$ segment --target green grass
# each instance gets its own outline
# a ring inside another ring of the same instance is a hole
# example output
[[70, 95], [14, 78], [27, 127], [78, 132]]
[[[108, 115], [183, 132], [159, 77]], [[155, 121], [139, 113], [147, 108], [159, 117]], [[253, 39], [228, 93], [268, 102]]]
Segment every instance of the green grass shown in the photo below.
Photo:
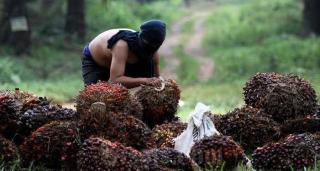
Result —
[[216, 71], [215, 80], [224, 81], [228, 82], [236, 79], [249, 77], [253, 75], [257, 72], [266, 72], [273, 71], [299, 74], [304, 77], [312, 77], [319, 80], [318, 76], [320, 65], [320, 38], [311, 36], [303, 37], [299, 34], [303, 32], [302, 13], [302, 5], [294, 0], [285, 0], [281, 1], [275, 0], [268, 1], [256, 0], [244, 0], [241, 4], [237, 3], [235, 4], [231, 3], [222, 5], [215, 10], [207, 21], [206, 30], [206, 37], [203, 44], [208, 54], [215, 60], [216, 66]]
[[72, 100], [83, 86], [81, 72], [81, 60], [80, 49], [78, 53], [73, 51], [68, 52], [60, 51], [57, 49], [46, 47], [42, 47], [34, 51], [32, 56], [15, 57], [8, 54], [0, 58], [0, 90], [12, 90], [16, 88], [33, 93], [40, 96], [46, 96], [56, 102], [64, 102]]
[[178, 56], [180, 60], [180, 64], [177, 70], [178, 81], [179, 83], [184, 85], [187, 84], [197, 84], [198, 82], [198, 77], [197, 79], [198, 74], [199, 62], [190, 56], [184, 53], [184, 46], [181, 45], [175, 49], [175, 53], [177, 57]]
[[201, 102], [205, 104], [210, 106], [211, 111], [216, 114], [224, 114], [232, 110], [237, 107], [241, 107], [244, 103], [242, 99], [243, 99], [242, 92], [242, 88], [245, 81], [241, 81], [233, 83], [218, 83], [202, 84], [198, 84], [182, 86], [181, 100], [185, 103], [182, 107], [179, 107], [178, 113], [181, 118], [185, 121], [189, 118], [189, 114], [194, 108], [197, 102]]

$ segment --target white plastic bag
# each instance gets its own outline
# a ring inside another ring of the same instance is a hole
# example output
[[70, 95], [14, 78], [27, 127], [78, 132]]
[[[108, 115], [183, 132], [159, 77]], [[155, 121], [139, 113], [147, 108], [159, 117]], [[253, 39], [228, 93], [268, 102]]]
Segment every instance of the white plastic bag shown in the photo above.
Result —
[[209, 106], [207, 106], [201, 103], [197, 103], [197, 104], [193, 112], [190, 113], [190, 118], [188, 124], [187, 129], [174, 139], [175, 143], [175, 145], [174, 149], [183, 153], [189, 156], [191, 149], [195, 142], [201, 140], [202, 138], [214, 135], [220, 135], [220, 134], [215, 127], [213, 123], [209, 117], [205, 115], [205, 112], [211, 111], [210, 110]]

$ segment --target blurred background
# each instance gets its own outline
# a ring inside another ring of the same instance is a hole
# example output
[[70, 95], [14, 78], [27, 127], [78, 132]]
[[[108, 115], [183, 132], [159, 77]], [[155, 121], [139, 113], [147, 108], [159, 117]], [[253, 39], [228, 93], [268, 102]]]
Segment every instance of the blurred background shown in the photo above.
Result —
[[81, 72], [81, 56], [82, 48], [93, 38], [101, 32], [111, 28], [121, 28], [125, 27], [138, 30], [141, 23], [146, 20], [155, 18], [164, 20], [167, 24], [168, 32], [166, 40], [160, 50], [161, 56], [161, 73], [166, 78], [175, 78], [181, 87], [182, 94], [179, 112], [180, 116], [185, 119], [198, 101], [210, 105], [214, 113], [223, 113], [243, 105], [242, 88], [248, 79], [258, 72], [280, 72], [297, 74], [311, 82], [319, 97], [320, 91], [320, 35], [320, 0], [169, 0], [4, 0], [0, 0], [0, 90], [17, 88], [42, 96], [46, 96], [57, 103], [72, 106], [73, 99], [83, 87]]

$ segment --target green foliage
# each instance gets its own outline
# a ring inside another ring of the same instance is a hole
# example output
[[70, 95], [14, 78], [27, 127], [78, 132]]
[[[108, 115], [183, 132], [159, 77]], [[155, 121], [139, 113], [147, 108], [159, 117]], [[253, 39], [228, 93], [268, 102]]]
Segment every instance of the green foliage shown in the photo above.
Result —
[[177, 0], [173, 1], [157, 1], [149, 3], [141, 4], [134, 1], [126, 0], [122, 0], [120, 1], [111, 1], [107, 3], [103, 3], [99, 1], [93, 1], [89, 3], [87, 8], [88, 12], [87, 19], [89, 30], [89, 36], [92, 37], [98, 33], [102, 32], [108, 29], [115, 28], [130, 28], [135, 30], [139, 30], [139, 27], [143, 21], [150, 19], [160, 19], [164, 21], [168, 24], [172, 22], [176, 18], [182, 14], [176, 9], [181, 5], [181, 2]]
[[[281, 1], [275, 0], [266, 1], [260, 0], [245, 0], [241, 1], [233, 0], [218, 7], [212, 14], [207, 21], [204, 45], [208, 54], [215, 60], [216, 66], [215, 81], [225, 81], [229, 82], [233, 80], [246, 79], [258, 72], [274, 71], [279, 72], [294, 73], [306, 78], [314, 82], [319, 82], [320, 62], [320, 38], [316, 37], [303, 37], [299, 34], [303, 32], [302, 13], [302, 5], [294, 0], [285, 0]], [[319, 84], [314, 84], [315, 88], [319, 90]]]
[[4, 57], [0, 58], [0, 90], [8, 89], [12, 90], [17, 87], [23, 90], [28, 91], [43, 96], [47, 96], [58, 102], [67, 101], [73, 98], [81, 88], [83, 86], [81, 74], [81, 58], [80, 54], [72, 52], [64, 52], [57, 49], [47, 47], [43, 47], [33, 51], [33, 56], [23, 57], [16, 57], [9, 55], [4, 55]]
[[[275, 0], [266, 1], [260, 0], [220, 0], [210, 16], [207, 20], [205, 38], [203, 45], [208, 55], [212, 57], [215, 63], [215, 71], [212, 80], [205, 84], [201, 83], [197, 83], [197, 85], [187, 84], [182, 85], [181, 99], [185, 105], [179, 108], [179, 114], [183, 119], [187, 119], [188, 114], [193, 110], [196, 103], [201, 101], [210, 106], [214, 113], [225, 113], [244, 104], [242, 94], [242, 88], [247, 80], [257, 72], [276, 71], [297, 74], [311, 82], [319, 97], [320, 94], [320, 37], [303, 37], [299, 34], [303, 31], [302, 24], [302, 5], [294, 0], [285, 0], [281, 1]], [[197, 67], [189, 62], [188, 73], [196, 73], [198, 70], [189, 69]], [[186, 34], [191, 33], [192, 24], [188, 24], [188, 28], [185, 28]], [[182, 83], [186, 77], [180, 77]], [[178, 72], [187, 71], [179, 68]], [[188, 63], [181, 58], [182, 62]]]
[[180, 64], [177, 70], [178, 80], [180, 84], [196, 84], [198, 81], [198, 74], [199, 62], [195, 59], [194, 59], [190, 56], [184, 53], [183, 47], [185, 47], [181, 45], [175, 49], [175, 52], [177, 56], [178, 56], [180, 60]]
[[301, 15], [302, 6], [294, 0], [284, 0], [280, 1], [276, 0], [265, 1], [261, 0], [246, 0], [241, 4], [235, 4], [225, 5], [222, 7], [215, 10], [211, 17], [209, 17], [207, 27], [212, 29], [208, 29], [206, 42], [207, 46], [224, 47], [245, 46], [247, 45], [258, 44], [262, 42], [267, 38], [271, 36], [279, 36], [286, 33], [295, 34], [301, 31], [302, 13]]
[[[16, 57], [12, 52], [10, 48], [4, 47], [0, 47], [0, 90], [4, 89], [8, 89], [12, 90], [16, 87], [33, 93], [40, 96], [47, 96], [57, 102], [64, 102], [69, 101], [78, 94], [78, 92], [83, 86], [81, 71], [81, 55], [83, 44], [79, 45], [80, 42], [70, 42], [64, 39], [64, 27], [65, 19], [66, 1], [60, 0], [52, 1], [51, 5], [46, 4], [38, 0], [28, 1], [29, 18], [32, 26], [33, 47], [31, 55], [27, 56]], [[144, 4], [140, 4], [135, 1], [129, 0], [97, 0], [93, 1], [86, 1], [86, 18], [88, 34], [87, 42], [99, 33], [111, 28], [121, 28], [126, 27], [138, 30], [140, 24], [145, 20], [155, 18], [164, 20], [169, 26], [170, 22], [181, 15], [181, 10], [176, 10], [181, 4], [183, 0], [156, 1]], [[166, 65], [162, 59], [161, 66]]]

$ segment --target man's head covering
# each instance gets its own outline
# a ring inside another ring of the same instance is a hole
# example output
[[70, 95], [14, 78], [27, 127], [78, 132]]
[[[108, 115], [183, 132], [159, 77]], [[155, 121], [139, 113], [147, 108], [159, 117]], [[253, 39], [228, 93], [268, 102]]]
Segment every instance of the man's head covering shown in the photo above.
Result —
[[140, 27], [140, 31], [138, 32], [133, 32], [129, 30], [121, 30], [116, 34], [109, 39], [108, 42], [108, 48], [110, 49], [115, 45], [117, 41], [121, 39], [127, 42], [130, 50], [134, 53], [140, 58], [144, 60], [151, 60], [154, 54], [159, 48], [162, 44], [165, 38], [166, 32], [166, 27], [165, 23], [159, 20], [151, 20], [144, 22]]
[[166, 33], [166, 24], [160, 20], [150, 20], [145, 22], [140, 26], [139, 39], [139, 43], [141, 47], [150, 52], [156, 52], [162, 44], [165, 39]]

